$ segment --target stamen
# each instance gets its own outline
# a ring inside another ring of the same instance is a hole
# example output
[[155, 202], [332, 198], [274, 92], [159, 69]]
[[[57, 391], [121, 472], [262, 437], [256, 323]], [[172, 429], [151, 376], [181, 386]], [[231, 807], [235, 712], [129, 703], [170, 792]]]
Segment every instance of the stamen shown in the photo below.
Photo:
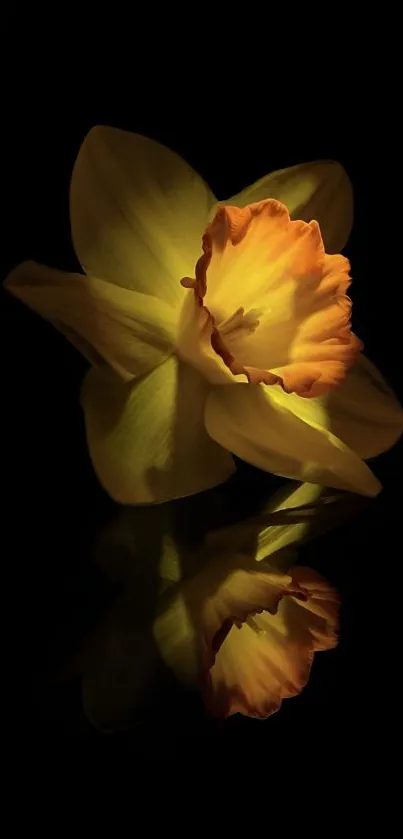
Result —
[[246, 331], [251, 334], [256, 331], [259, 325], [258, 317], [262, 314], [262, 310], [256, 309], [251, 310], [245, 314], [244, 307], [239, 307], [231, 316], [217, 325], [217, 328], [223, 336], [241, 329]]
[[221, 334], [225, 334], [237, 328], [241, 325], [244, 312], [244, 307], [239, 307], [231, 316], [217, 325], [217, 327], [221, 333]]

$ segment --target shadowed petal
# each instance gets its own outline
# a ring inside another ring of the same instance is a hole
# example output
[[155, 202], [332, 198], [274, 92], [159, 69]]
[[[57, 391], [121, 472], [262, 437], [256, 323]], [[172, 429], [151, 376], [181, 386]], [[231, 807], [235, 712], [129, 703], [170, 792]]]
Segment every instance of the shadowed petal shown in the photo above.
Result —
[[403, 433], [403, 410], [392, 390], [383, 378], [379, 370], [362, 353], [340, 387], [318, 399], [328, 417], [329, 429], [361, 457], [366, 458], [374, 457], [391, 448]]
[[315, 161], [276, 171], [263, 177], [227, 201], [221, 203], [244, 207], [249, 204], [272, 198], [276, 199], [286, 205], [292, 218], [307, 221], [316, 220], [320, 226], [325, 248], [328, 253], [338, 253], [344, 248], [350, 234], [353, 222], [353, 199], [352, 188], [347, 173], [339, 163], [332, 161]]
[[107, 362], [122, 378], [129, 379], [144, 374], [158, 365], [172, 353], [177, 332], [177, 317], [173, 308], [158, 298], [114, 286], [102, 280], [87, 276], [59, 271], [33, 262], [25, 262], [17, 267], [7, 278], [5, 286], [15, 296], [59, 329], [83, 354], [92, 363], [97, 365]]
[[303, 481], [320, 484], [369, 496], [377, 495], [381, 488], [379, 483], [365, 463], [341, 441], [326, 428], [326, 413], [322, 407], [324, 421], [322, 426], [318, 420], [319, 405], [316, 400], [309, 400], [293, 395], [286, 394], [277, 386], [250, 385], [239, 384], [235, 386], [216, 387], [210, 392], [206, 405], [205, 419], [207, 431], [217, 442], [242, 459], [266, 471]]
[[85, 379], [82, 396], [89, 449], [95, 470], [102, 485], [116, 501], [126, 504], [161, 502], [203, 491], [224, 482], [235, 469], [231, 456], [212, 441], [204, 430], [203, 415], [207, 385], [196, 371], [171, 357], [150, 373], [133, 383], [122, 384], [113, 373], [102, 369], [93, 369]]

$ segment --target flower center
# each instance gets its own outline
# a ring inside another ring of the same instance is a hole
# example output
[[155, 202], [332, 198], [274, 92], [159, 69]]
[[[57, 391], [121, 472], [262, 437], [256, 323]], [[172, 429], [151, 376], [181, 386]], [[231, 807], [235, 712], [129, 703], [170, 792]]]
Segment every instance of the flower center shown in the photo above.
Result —
[[[244, 375], [251, 384], [279, 385], [288, 393], [295, 393], [304, 397], [316, 397], [339, 385], [363, 347], [351, 331], [351, 302], [346, 293], [350, 281], [348, 260], [341, 256], [326, 254], [318, 222], [291, 221], [287, 207], [271, 198], [240, 208], [220, 205], [202, 237], [202, 252], [195, 266], [195, 276], [181, 278], [181, 284], [194, 294], [193, 314], [188, 317], [187, 340], [192, 346], [192, 356], [211, 381], [216, 382], [215, 362], [228, 381], [228, 371], [222, 371], [222, 361], [234, 376]], [[199, 354], [196, 347], [198, 326], [201, 348]], [[263, 311], [252, 309], [253, 304], [263, 305]]]
[[212, 320], [213, 324], [211, 340], [211, 344], [216, 353], [222, 358], [224, 362], [234, 375], [241, 374], [245, 374], [249, 378], [248, 373], [243, 365], [239, 363], [230, 351], [228, 347], [228, 341], [244, 335], [254, 334], [259, 325], [258, 316], [262, 313], [257, 309], [253, 309], [245, 314], [244, 307], [241, 306], [229, 317], [222, 321], [220, 316], [214, 315], [206, 308]]
[[219, 311], [212, 312], [205, 304], [204, 299], [206, 291], [205, 265], [206, 259], [205, 254], [198, 262], [196, 266], [196, 278], [185, 277], [180, 280], [182, 286], [193, 292], [197, 306], [206, 313], [211, 328], [211, 346], [215, 353], [219, 355], [233, 375], [245, 375], [249, 383], [256, 384], [262, 382], [268, 384], [273, 384], [279, 381], [279, 377], [267, 371], [252, 367], [248, 367], [241, 363], [232, 353], [230, 349], [235, 339], [253, 334], [259, 327], [259, 318], [262, 314], [262, 310], [255, 308], [246, 312], [243, 306], [238, 307], [229, 317], [225, 317], [224, 313]]

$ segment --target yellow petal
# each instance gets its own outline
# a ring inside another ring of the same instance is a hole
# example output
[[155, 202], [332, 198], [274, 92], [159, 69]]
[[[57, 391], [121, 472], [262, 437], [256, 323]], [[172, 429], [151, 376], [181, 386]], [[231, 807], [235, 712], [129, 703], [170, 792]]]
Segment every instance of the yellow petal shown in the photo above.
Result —
[[234, 470], [233, 459], [209, 438], [204, 428], [203, 415], [207, 385], [197, 372], [171, 357], [150, 373], [133, 383], [121, 383], [113, 373], [100, 369], [91, 370], [85, 381], [82, 396], [90, 454], [97, 474], [102, 485], [116, 501], [126, 504], [160, 502], [197, 493], [224, 482]]
[[19, 299], [53, 324], [94, 364], [108, 362], [125, 380], [148, 372], [169, 356], [172, 351], [177, 332], [177, 318], [173, 308], [155, 297], [117, 287], [96, 278], [58, 271], [33, 262], [25, 262], [17, 267], [8, 277], [5, 284], [8, 290]]
[[250, 385], [238, 384], [234, 386], [217, 387], [212, 390], [207, 400], [205, 417], [207, 431], [218, 443], [244, 460], [266, 471], [298, 480], [316, 483], [369, 496], [377, 495], [382, 487], [364, 462], [317, 420], [318, 405], [315, 400], [304, 399], [295, 395], [286, 394], [277, 386]]
[[340, 387], [318, 399], [325, 411], [329, 429], [362, 458], [374, 457], [391, 448], [403, 433], [403, 410], [392, 390], [374, 365], [361, 354], [356, 364], [350, 371]]
[[185, 293], [179, 280], [191, 271], [199, 255], [201, 238], [212, 206], [215, 200], [209, 188], [187, 163], [175, 153], [153, 140], [113, 128], [98, 126], [90, 131], [79, 152], [72, 176], [70, 209], [73, 241], [76, 252], [85, 271], [121, 286], [157, 296], [171, 303], [179, 303]]
[[[278, 710], [283, 699], [294, 696], [300, 692], [307, 683], [315, 651], [332, 648], [337, 644], [338, 608], [338, 596], [325, 581], [311, 569], [296, 568], [292, 570], [291, 584], [278, 605], [278, 610], [273, 614], [267, 611], [249, 618], [240, 628], [232, 626], [217, 654], [206, 685], [205, 696], [209, 708], [216, 716], [225, 717], [237, 713], [260, 718], [265, 718]], [[304, 589], [307, 597], [303, 599], [293, 596], [292, 590], [295, 585]]]
[[227, 201], [221, 203], [244, 207], [249, 204], [270, 198], [275, 198], [286, 205], [292, 218], [307, 221], [315, 220], [319, 222], [326, 251], [330, 253], [338, 253], [345, 246], [351, 231], [353, 220], [353, 198], [351, 185], [346, 172], [339, 163], [331, 161], [315, 161], [276, 171], [262, 178]]

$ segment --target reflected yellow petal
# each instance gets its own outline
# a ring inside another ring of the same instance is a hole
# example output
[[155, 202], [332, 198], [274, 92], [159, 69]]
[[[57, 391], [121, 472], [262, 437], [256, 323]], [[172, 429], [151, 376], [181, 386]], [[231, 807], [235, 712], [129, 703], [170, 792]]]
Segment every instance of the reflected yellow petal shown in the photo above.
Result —
[[290, 481], [272, 496], [258, 515], [234, 525], [208, 532], [206, 538], [206, 546], [211, 551], [241, 551], [252, 556], [259, 562], [270, 557], [270, 564], [278, 570], [285, 571], [295, 562], [295, 546], [340, 524], [344, 517], [351, 515], [354, 510], [362, 506], [362, 498], [333, 490], [327, 489], [318, 484], [305, 483], [301, 484]]

